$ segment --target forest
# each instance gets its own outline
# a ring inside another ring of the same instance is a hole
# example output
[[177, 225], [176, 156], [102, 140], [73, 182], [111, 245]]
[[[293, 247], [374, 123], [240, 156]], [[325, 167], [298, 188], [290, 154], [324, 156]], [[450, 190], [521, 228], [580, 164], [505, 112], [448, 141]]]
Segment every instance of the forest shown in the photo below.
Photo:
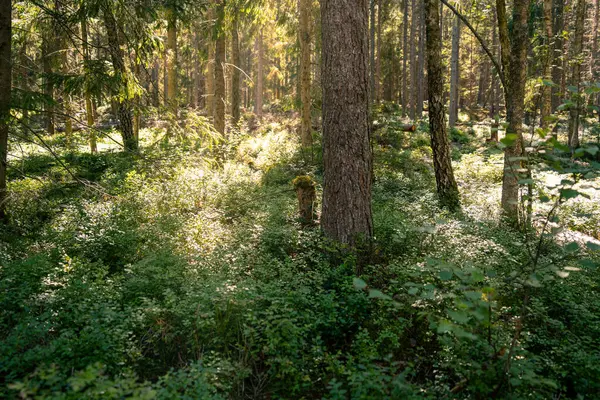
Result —
[[0, 399], [528, 399], [600, 399], [600, 0], [0, 0]]

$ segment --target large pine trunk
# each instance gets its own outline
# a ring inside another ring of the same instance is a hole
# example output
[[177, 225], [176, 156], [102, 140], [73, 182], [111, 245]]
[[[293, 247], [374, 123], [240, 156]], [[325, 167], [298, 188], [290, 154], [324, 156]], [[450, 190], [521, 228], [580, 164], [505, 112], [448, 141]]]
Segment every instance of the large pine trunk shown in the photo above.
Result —
[[460, 72], [459, 68], [460, 44], [461, 23], [458, 17], [455, 17], [455, 19], [452, 31], [452, 41], [451, 64], [450, 94], [449, 117], [449, 124], [450, 128], [454, 127], [458, 119], [459, 88], [459, 80]]
[[370, 140], [369, 101], [369, 77], [368, 0], [323, 0], [321, 4], [323, 60], [322, 80], [323, 90], [323, 140], [324, 182], [321, 224], [325, 234], [336, 241], [355, 245], [372, 238], [373, 226], [371, 206], [372, 156]]
[[[600, 0], [595, 0], [595, 7], [593, 31], [592, 58], [590, 65], [592, 79], [596, 82], [600, 81], [600, 50], [599, 46], [600, 36], [600, 31], [599, 27], [600, 23]], [[595, 104], [597, 107], [596, 111], [598, 116], [598, 121], [600, 124], [600, 92], [595, 97]], [[594, 99], [592, 99], [592, 104], [594, 103]]]
[[214, 62], [215, 56], [215, 51], [214, 36], [212, 33], [215, 29], [214, 25], [215, 13], [213, 6], [209, 6], [207, 13], [207, 18], [211, 25], [209, 28], [210, 34], [208, 35], [209, 39], [207, 41], [207, 51], [208, 57], [206, 75], [206, 80], [205, 82], [206, 86], [205, 103], [207, 116], [212, 122], [214, 115], [215, 103], [214, 99], [215, 85], [215, 66]]
[[424, 97], [425, 95], [426, 83], [424, 75], [425, 67], [425, 37], [424, 6], [424, 0], [420, 0], [418, 9], [419, 23], [419, 45], [418, 54], [417, 77], [417, 86], [415, 106], [416, 108], [415, 112], [417, 120], [422, 118]]
[[300, 24], [299, 35], [301, 51], [301, 65], [300, 69], [301, 73], [301, 116], [300, 135], [302, 146], [308, 149], [312, 144], [311, 109], [311, 33], [310, 28], [311, 0], [299, 0], [299, 16]]
[[564, 12], [565, 0], [553, 0], [553, 33], [555, 40], [552, 47], [553, 51], [553, 64], [551, 74], [554, 85], [552, 87], [551, 93], [552, 113], [561, 105], [563, 95], [561, 87], [564, 75], [563, 60], [564, 39], [562, 33], [564, 29]]
[[406, 112], [408, 105], [408, 71], [407, 67], [408, 53], [408, 12], [409, 8], [408, 4], [408, 0], [403, 0], [403, 39], [402, 56], [403, 60], [402, 71], [402, 87], [401, 91], [402, 111], [402, 115], [406, 117]]
[[124, 98], [119, 100], [117, 108], [117, 116], [125, 150], [128, 151], [135, 151], [138, 147], [138, 143], [135, 137], [133, 129], [133, 122], [131, 102], [127, 93], [128, 89], [127, 75], [124, 60], [124, 56], [120, 44], [118, 27], [113, 12], [110, 7], [110, 3], [103, 6], [103, 14], [104, 22], [107, 33], [108, 45], [108, 49], [116, 76], [119, 78], [121, 87], [125, 94]]
[[255, 50], [257, 59], [256, 64], [255, 94], [255, 98], [254, 111], [256, 115], [260, 118], [262, 118], [263, 112], [263, 66], [264, 62], [263, 45], [263, 39], [262, 28], [259, 28], [259, 32], [256, 34], [255, 43]]
[[54, 49], [52, 36], [49, 31], [51, 27], [44, 27], [44, 32], [42, 32], [42, 44], [41, 48], [42, 54], [42, 64], [44, 77], [43, 78], [43, 91], [47, 100], [44, 105], [45, 121], [45, 128], [49, 136], [55, 134], [55, 117], [54, 112], [55, 112], [53, 103], [54, 99], [54, 83], [50, 77], [52, 74], [53, 70]]
[[411, 120], [414, 121], [416, 117], [417, 76], [417, 64], [416, 47], [418, 38], [416, 37], [417, 33], [418, 19], [418, 12], [416, 0], [411, 0], [411, 14], [412, 12], [410, 39], [411, 44], [410, 53], [410, 70], [411, 80], [410, 95], [409, 99], [410, 103], [409, 108], [409, 115]]
[[12, 76], [11, 54], [12, 32], [12, 10], [10, 1], [0, 1], [0, 221], [6, 222], [7, 178], [6, 174], [7, 170], [8, 136], [8, 120], [10, 109], [11, 88]]
[[552, 40], [553, 36], [552, 17], [552, 0], [543, 0], [544, 33], [543, 69], [542, 74], [543, 81], [542, 89], [540, 113], [540, 126], [543, 128], [547, 128], [549, 123], [548, 119], [552, 110], [552, 88], [549, 82], [552, 80], [551, 71], [553, 59], [553, 55]]
[[571, 49], [571, 64], [570, 87], [577, 88], [577, 92], [572, 94], [576, 97], [573, 105], [570, 106], [569, 113], [570, 114], [568, 132], [568, 141], [569, 147], [573, 150], [580, 146], [579, 134], [581, 107], [583, 106], [582, 97], [580, 93], [581, 89], [580, 85], [581, 81], [582, 59], [584, 24], [586, 12], [586, 0], [577, 0], [575, 19], [575, 28], [573, 42]]
[[457, 184], [454, 178], [449, 141], [446, 129], [445, 109], [443, 100], [444, 84], [444, 75], [442, 59], [442, 42], [439, 13], [438, 0], [425, 0], [427, 44], [428, 91], [431, 144], [433, 152], [434, 168], [436, 179], [438, 195], [442, 205], [453, 211], [459, 208], [459, 196]]
[[[92, 104], [92, 99], [90, 91], [86, 88], [84, 91], [84, 98], [86, 113], [86, 119], [89, 132], [89, 140], [90, 152], [93, 154], [97, 153], [97, 146], [96, 133], [94, 127], [95, 122], [94, 119], [94, 114]], [[84, 66], [90, 61], [90, 54], [89, 50], [88, 39], [87, 15], [81, 22]]]

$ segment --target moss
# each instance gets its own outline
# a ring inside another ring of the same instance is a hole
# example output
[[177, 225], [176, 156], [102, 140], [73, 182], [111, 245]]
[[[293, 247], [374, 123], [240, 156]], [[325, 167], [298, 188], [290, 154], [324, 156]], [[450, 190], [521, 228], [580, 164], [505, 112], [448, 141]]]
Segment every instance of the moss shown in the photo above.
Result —
[[302, 175], [304, 176], [299, 176], [295, 178], [292, 182], [292, 185], [293, 183], [295, 189], [303, 188], [304, 189], [311, 188], [315, 186], [315, 182], [310, 176]]

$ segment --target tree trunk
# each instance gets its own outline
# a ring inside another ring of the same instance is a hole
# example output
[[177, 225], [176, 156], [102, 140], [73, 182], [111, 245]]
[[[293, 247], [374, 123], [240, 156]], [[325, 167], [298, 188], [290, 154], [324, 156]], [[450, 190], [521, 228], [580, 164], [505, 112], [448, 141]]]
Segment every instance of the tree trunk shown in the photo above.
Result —
[[226, 102], [224, 69], [225, 67], [225, 34], [221, 26], [224, 21], [224, 4], [223, 0], [217, 2], [217, 35], [215, 45], [215, 58], [214, 62], [215, 68], [215, 96], [214, 125], [217, 132], [224, 134], [225, 132], [225, 102]]
[[[44, 94], [47, 99], [44, 104], [45, 120], [45, 128], [49, 136], [50, 135], [55, 135], [55, 130], [54, 99], [54, 84], [50, 77], [52, 73], [54, 54], [54, 47], [52, 41], [52, 35], [48, 32], [42, 32], [42, 60], [44, 77], [43, 78], [43, 88]], [[44, 27], [44, 29], [50, 29], [45, 27]]]
[[375, 100], [376, 86], [376, 61], [375, 57], [376, 53], [376, 13], [375, 15], [376, 1], [378, 0], [370, 0], [370, 40], [369, 44], [370, 56], [370, 86], [371, 100]]
[[459, 18], [455, 16], [455, 19], [452, 31], [452, 42], [451, 65], [450, 93], [449, 116], [449, 125], [451, 129], [455, 126], [458, 119], [459, 88], [459, 78], [460, 74], [459, 67], [460, 49], [461, 23]]
[[375, 99], [377, 103], [381, 102], [382, 95], [381, 80], [382, 68], [381, 51], [382, 29], [383, 24], [382, 17], [382, 9], [383, 4], [382, 0], [377, 0], [377, 39], [376, 52], [377, 50], [376, 58], [375, 81]]
[[425, 27], [424, 0], [420, 0], [418, 9], [419, 23], [419, 45], [418, 54], [417, 77], [417, 82], [416, 99], [415, 103], [416, 107], [415, 113], [417, 119], [421, 119], [422, 117], [426, 83], [424, 78], [425, 64]]
[[[97, 153], [97, 144], [96, 133], [94, 127], [95, 122], [94, 119], [94, 110], [93, 112], [91, 93], [86, 87], [84, 90], [84, 97], [86, 113], [86, 117], [89, 134], [89, 138], [90, 152], [93, 154]], [[90, 54], [89, 50], [88, 39], [87, 16], [84, 16], [84, 18], [81, 22], [81, 27], [83, 48], [84, 67], [90, 60]]]
[[543, 128], [547, 128], [549, 123], [548, 119], [552, 111], [552, 87], [550, 83], [552, 79], [551, 72], [553, 60], [553, 55], [552, 40], [553, 36], [552, 17], [552, 0], [543, 0], [544, 31], [544, 35], [543, 68], [542, 77], [543, 81], [542, 88], [540, 114], [540, 126]]
[[446, 129], [445, 108], [443, 101], [444, 81], [444, 75], [442, 59], [442, 42], [439, 18], [439, 0], [425, 0], [427, 43], [428, 89], [430, 133], [438, 195], [442, 205], [455, 212], [459, 207], [459, 196], [458, 187], [454, 177], [451, 159], [450, 146]]
[[311, 0], [299, 0], [299, 14], [300, 26], [299, 31], [300, 37], [299, 37], [301, 52], [301, 104], [302, 102], [301, 116], [300, 135], [302, 147], [306, 149], [312, 146], [311, 106], [311, 32], [310, 28], [311, 6]]
[[364, 241], [370, 241], [373, 233], [373, 224], [371, 207], [372, 157], [370, 139], [369, 100], [369, 77], [368, 0], [322, 0], [321, 6], [322, 24], [323, 67], [322, 74], [323, 96], [323, 139], [324, 185], [321, 223], [324, 233], [330, 238], [338, 242], [356, 245]]
[[563, 52], [564, 46], [564, 39], [562, 33], [564, 29], [564, 0], [553, 0], [553, 14], [554, 18], [553, 25], [553, 35], [555, 38], [554, 44], [552, 47], [553, 53], [552, 80], [554, 84], [551, 91], [552, 95], [552, 112], [555, 112], [562, 102], [563, 91], [561, 89], [564, 73], [564, 69], [562, 65], [564, 58]]
[[519, 172], [521, 165], [519, 158], [523, 156], [522, 133], [522, 127], [524, 115], [524, 107], [525, 87], [527, 71], [527, 50], [529, 46], [528, 29], [528, 17], [529, 3], [525, 1], [515, 1], [513, 12], [512, 38], [509, 34], [505, 0], [496, 0], [502, 65], [507, 81], [507, 87], [504, 88], [507, 111], [507, 139], [513, 143], [508, 143], [505, 149], [503, 182], [501, 203], [505, 215], [512, 223], [518, 223], [519, 182]]
[[0, 1], [0, 221], [7, 223], [6, 207], [7, 197], [7, 165], [8, 143], [8, 121], [10, 113], [11, 86], [12, 78], [11, 50], [12, 36], [12, 12], [11, 1]]
[[178, 92], [177, 71], [178, 54], [177, 39], [177, 20], [174, 11], [171, 9], [167, 9], [167, 44], [166, 48], [167, 60], [167, 104], [170, 111], [174, 116], [175, 120], [177, 120], [178, 111], [177, 96]]
[[216, 27], [214, 26], [215, 12], [213, 6], [209, 6], [207, 13], [207, 18], [211, 25], [209, 29], [211, 33], [208, 35], [209, 39], [207, 44], [208, 50], [208, 56], [206, 78], [206, 87], [205, 102], [208, 120], [213, 120], [214, 116], [215, 104], [214, 96], [215, 88], [215, 66], [214, 62], [215, 58], [215, 53], [214, 36], [212, 33]]
[[407, 68], [408, 38], [408, 0], [404, 0], [403, 31], [403, 39], [402, 56], [403, 60], [402, 73], [402, 87], [401, 91], [402, 109], [402, 116], [406, 116], [406, 112], [408, 105], [408, 72]]
[[118, 78], [120, 82], [121, 88], [125, 95], [119, 102], [117, 112], [117, 116], [125, 150], [128, 151], [135, 151], [138, 147], [138, 143], [134, 135], [133, 128], [132, 114], [130, 97], [128, 91], [128, 85], [123, 52], [120, 46], [119, 33], [118, 26], [109, 3], [103, 5], [103, 15], [105, 27], [107, 32], [108, 48], [115, 74]]
[[261, 119], [263, 114], [263, 65], [264, 61], [263, 46], [263, 39], [262, 28], [259, 28], [259, 32], [256, 34], [255, 43], [255, 50], [257, 59], [255, 87], [255, 98], [254, 111], [258, 118]]
[[580, 145], [579, 136], [579, 132], [581, 108], [583, 104], [580, 84], [581, 82], [581, 72], [583, 60], [583, 46], [584, 24], [586, 12], [586, 0], [577, 0], [575, 20], [575, 27], [573, 43], [571, 49], [571, 67], [570, 86], [577, 88], [577, 92], [571, 94], [574, 99], [574, 104], [570, 108], [570, 115], [568, 131], [568, 141], [569, 147], [573, 150], [577, 149]]
[[232, 61], [233, 65], [232, 78], [231, 101], [232, 107], [232, 122], [234, 127], [237, 127], [240, 119], [241, 114], [240, 110], [241, 104], [240, 72], [241, 66], [239, 36], [239, 17], [237, 13], [233, 16], [232, 37]]
[[410, 95], [409, 99], [410, 103], [409, 107], [410, 113], [410, 118], [413, 122], [416, 117], [417, 76], [416, 40], [418, 21], [418, 12], [416, 4], [416, 0], [411, 0], [411, 10], [412, 14], [411, 21], [411, 29], [410, 38], [411, 42], [410, 57], [410, 70], [411, 80]]
[[[596, 82], [600, 82], [600, 50], [599, 46], [600, 36], [600, 31], [599, 27], [600, 23], [600, 0], [595, 0], [595, 15], [593, 29], [592, 57], [592, 59], [590, 64], [592, 80]], [[598, 116], [598, 121], [600, 124], [600, 93], [595, 95], [596, 107], [597, 107], [596, 111]], [[594, 100], [592, 99], [592, 105]]]

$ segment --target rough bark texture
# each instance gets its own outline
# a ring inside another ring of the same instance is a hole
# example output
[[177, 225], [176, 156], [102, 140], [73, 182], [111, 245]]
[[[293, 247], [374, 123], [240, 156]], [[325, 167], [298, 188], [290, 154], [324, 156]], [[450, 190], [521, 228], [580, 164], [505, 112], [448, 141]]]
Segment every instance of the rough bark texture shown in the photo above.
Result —
[[513, 222], [518, 222], [519, 180], [518, 171], [521, 167], [521, 161], [514, 159], [522, 156], [522, 127], [524, 115], [524, 102], [527, 67], [527, 51], [529, 43], [528, 34], [528, 19], [529, 1], [519, 0], [514, 3], [513, 14], [512, 38], [509, 34], [505, 0], [496, 0], [502, 64], [507, 82], [505, 89], [505, 97], [507, 109], [507, 136], [514, 141], [505, 148], [504, 168], [501, 204], [506, 217]]
[[560, 106], [562, 99], [561, 82], [563, 81], [564, 69], [562, 66], [564, 42], [563, 35], [561, 34], [564, 28], [564, 0], [553, 0], [553, 14], [554, 18], [553, 25], [553, 34], [555, 37], [553, 48], [553, 55], [552, 80], [554, 84], [551, 91], [552, 93], [552, 113]]
[[299, 12], [300, 26], [299, 35], [301, 54], [301, 66], [300, 68], [301, 74], [300, 78], [301, 82], [301, 116], [300, 135], [302, 146], [305, 148], [312, 146], [311, 108], [311, 33], [310, 28], [311, 0], [299, 0]]
[[233, 65], [232, 78], [231, 101], [232, 113], [232, 122], [234, 126], [237, 126], [240, 119], [241, 112], [240, 111], [241, 103], [240, 80], [240, 74], [241, 62], [240, 58], [239, 29], [238, 15], [237, 14], [233, 16], [232, 37], [232, 61]]
[[323, 137], [324, 185], [321, 224], [326, 235], [336, 241], [353, 245], [371, 239], [373, 231], [371, 204], [372, 166], [372, 155], [370, 141], [369, 101], [369, 81], [368, 0], [323, 0], [321, 4], [323, 57], [322, 83], [323, 87]]
[[120, 46], [119, 31], [113, 12], [110, 8], [110, 4], [104, 4], [103, 9], [103, 17], [108, 39], [108, 49], [114, 69], [115, 75], [119, 77], [121, 84], [121, 92], [118, 96], [117, 116], [125, 150], [128, 151], [135, 151], [138, 147], [138, 143], [135, 137], [133, 130], [132, 110], [130, 97], [128, 91], [128, 85], [123, 52]]
[[[84, 92], [84, 97], [86, 113], [86, 120], [89, 132], [89, 138], [90, 152], [93, 154], [97, 153], [97, 146], [96, 133], [94, 127], [95, 122], [94, 119], [94, 113], [93, 111], [91, 94], [89, 90], [85, 89]], [[84, 65], [88, 63], [90, 59], [90, 55], [88, 41], [88, 35], [87, 20], [85, 17], [81, 22], [82, 41], [83, 45], [83, 51]]]
[[167, 83], [168, 81], [167, 97], [166, 101], [170, 111], [177, 117], [178, 111], [177, 96], [178, 92], [177, 71], [178, 54], [177, 41], [177, 21], [173, 10], [169, 9], [167, 12], [167, 21], [168, 25], [167, 32], [167, 44], [166, 48], [167, 58]]
[[[600, 22], [600, 0], [595, 0], [595, 7], [593, 31], [592, 55], [592, 59], [590, 64], [592, 80], [596, 82], [600, 81], [600, 50], [599, 45], [600, 37], [600, 32], [599, 28]], [[597, 93], [595, 101], [595, 105], [598, 107], [596, 111], [598, 116], [598, 122], [600, 122], [600, 93]]]
[[[214, 99], [215, 103], [214, 118], [214, 125], [217, 132], [224, 134], [225, 132], [225, 106], [226, 100], [224, 67], [225, 69], [225, 34], [219, 26], [215, 46], [215, 57], [214, 61], [215, 69], [215, 94]], [[219, 24], [223, 22], [224, 16], [224, 3], [221, 1], [217, 3], [217, 20]]]
[[449, 123], [450, 129], [454, 127], [458, 119], [459, 87], [459, 66], [460, 44], [460, 27], [461, 23], [459, 18], [455, 16], [455, 19], [452, 31], [452, 43], [451, 66], [450, 95], [449, 118]]
[[11, 56], [12, 26], [11, 1], [0, 1], [0, 221], [6, 222], [7, 178], [6, 174], [7, 170], [8, 136], [8, 120], [10, 109], [11, 88], [12, 76]]
[[375, 99], [378, 103], [381, 101], [382, 95], [381, 79], [382, 73], [381, 46], [383, 21], [382, 18], [383, 4], [382, 0], [377, 0], [377, 39], [376, 50], [375, 83]]
[[371, 99], [374, 100], [376, 96], [374, 95], [376, 92], [376, 56], [375, 58], [376, 50], [376, 16], [375, 12], [376, 8], [376, 0], [370, 0], [370, 40], [369, 44], [370, 56], [370, 87]]
[[446, 129], [445, 110], [443, 101], [444, 81], [444, 75], [442, 59], [442, 40], [441, 36], [438, 0], [425, 0], [427, 44], [428, 88], [430, 133], [438, 195], [442, 205], [454, 211], [459, 208], [459, 198], [458, 187], [454, 177], [451, 159], [450, 146]]
[[402, 56], [403, 60], [402, 71], [402, 87], [401, 91], [402, 109], [402, 115], [406, 117], [406, 112], [408, 104], [408, 76], [407, 64], [408, 42], [408, 0], [404, 0], [403, 23], [403, 39]]
[[54, 106], [52, 102], [54, 99], [54, 85], [52, 81], [49, 77], [52, 73], [53, 68], [54, 50], [52, 35], [48, 32], [49, 28], [44, 27], [44, 31], [42, 34], [42, 60], [44, 77], [43, 78], [43, 90], [44, 94], [49, 101], [44, 104], [45, 120], [45, 129], [49, 135], [55, 135], [55, 125]]
[[416, 36], [417, 32], [418, 18], [418, 12], [416, 4], [416, 0], [411, 0], [411, 11], [412, 13], [410, 39], [411, 43], [410, 56], [410, 71], [411, 78], [409, 114], [410, 118], [414, 121], [416, 117], [416, 109], [417, 73], [416, 42], [418, 39]]
[[[214, 109], [215, 103], [214, 99], [215, 85], [215, 66], [214, 62], [215, 56], [215, 46], [213, 40], [213, 36], [212, 34], [208, 36], [210, 39], [207, 44], [208, 50], [208, 57], [206, 77], [206, 91], [205, 104], [208, 118], [212, 120], [214, 116]], [[214, 30], [214, 22], [215, 16], [214, 9], [211, 5], [207, 12], [207, 18], [211, 26], [210, 30]]]
[[415, 112], [417, 120], [422, 118], [422, 117], [426, 83], [424, 75], [425, 67], [425, 37], [424, 6], [424, 0], [421, 0], [418, 7], [419, 25], [419, 42], [418, 53], [417, 76], [417, 86], [415, 104]]
[[254, 111], [256, 115], [260, 118], [262, 118], [263, 112], [263, 66], [264, 62], [263, 45], [263, 39], [262, 28], [259, 27], [259, 31], [256, 36], [255, 41], [255, 50], [257, 59], [256, 66], [255, 93], [255, 98]]
[[568, 141], [569, 147], [573, 150], [579, 147], [580, 143], [579, 136], [580, 119], [581, 109], [583, 104], [580, 92], [581, 74], [583, 59], [583, 53], [582, 55], [583, 46], [584, 24], [586, 12], [586, 0], [577, 0], [575, 20], [575, 28], [570, 60], [571, 64], [570, 86], [577, 88], [577, 92], [572, 94], [575, 98], [574, 104], [570, 108], [570, 114], [568, 132]]
[[548, 119], [552, 110], [552, 88], [549, 83], [552, 79], [551, 73], [553, 58], [552, 40], [553, 36], [552, 17], [552, 0], [543, 0], [544, 33], [543, 69], [542, 76], [544, 83], [542, 86], [541, 105], [540, 110], [540, 126], [543, 128], [547, 128], [549, 123]]

